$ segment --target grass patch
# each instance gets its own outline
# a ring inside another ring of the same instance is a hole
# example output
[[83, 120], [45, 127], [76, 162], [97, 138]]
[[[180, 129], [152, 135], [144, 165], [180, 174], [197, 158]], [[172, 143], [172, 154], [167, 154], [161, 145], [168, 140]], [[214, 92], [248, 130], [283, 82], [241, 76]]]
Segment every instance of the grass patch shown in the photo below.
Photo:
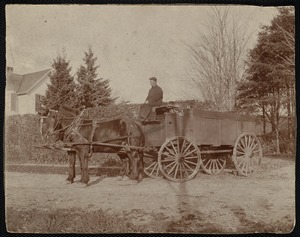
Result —
[[60, 209], [51, 211], [39, 210], [35, 209], [31, 210], [17, 210], [11, 207], [6, 210], [6, 217], [7, 231], [15, 233], [126, 233], [141, 232], [141, 229], [137, 226], [128, 221], [126, 221], [122, 218], [110, 215], [101, 210], [90, 211], [88, 212], [84, 210], [75, 208], [67, 209]]

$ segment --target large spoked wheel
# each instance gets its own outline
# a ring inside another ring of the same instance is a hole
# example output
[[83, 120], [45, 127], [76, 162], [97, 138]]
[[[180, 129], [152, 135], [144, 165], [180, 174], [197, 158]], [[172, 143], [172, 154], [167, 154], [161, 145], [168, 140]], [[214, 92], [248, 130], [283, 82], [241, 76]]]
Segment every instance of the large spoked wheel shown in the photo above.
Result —
[[159, 167], [163, 175], [168, 179], [173, 181], [178, 182], [186, 181], [192, 179], [196, 175], [199, 170], [201, 162], [201, 158], [200, 151], [196, 144], [188, 138], [184, 137], [174, 137], [167, 140], [161, 147], [158, 154], [158, 159]]
[[254, 134], [250, 133], [244, 133], [237, 138], [233, 151], [233, 155], [232, 158], [239, 175], [247, 176], [257, 170], [261, 162], [262, 156], [262, 149], [261, 144], [259, 140]]
[[147, 174], [149, 177], [154, 178], [162, 178], [162, 175], [160, 171], [158, 161], [156, 161], [158, 160], [154, 161], [150, 163], [145, 164], [144, 170], [145, 174]]
[[201, 167], [205, 173], [210, 174], [217, 174], [219, 173], [225, 168], [226, 164], [226, 157], [222, 157], [213, 155], [204, 155], [203, 154], [202, 159]]

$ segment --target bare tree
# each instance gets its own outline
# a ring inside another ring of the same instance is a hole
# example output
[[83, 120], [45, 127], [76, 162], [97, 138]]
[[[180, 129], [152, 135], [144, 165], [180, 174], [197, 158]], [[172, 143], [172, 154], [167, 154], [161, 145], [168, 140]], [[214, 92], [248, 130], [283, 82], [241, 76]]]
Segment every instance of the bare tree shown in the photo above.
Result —
[[246, 54], [246, 47], [250, 38], [247, 32], [247, 27], [238, 18], [235, 14], [231, 12], [231, 7], [211, 7], [212, 12], [209, 21], [206, 25], [206, 30], [201, 32], [197, 36], [197, 42], [193, 44], [187, 45], [191, 54], [191, 68], [190, 75], [193, 82], [200, 90], [205, 100], [213, 102], [215, 105], [217, 110], [224, 111], [233, 110], [235, 105], [236, 89], [237, 82], [242, 78], [244, 71], [244, 57]]

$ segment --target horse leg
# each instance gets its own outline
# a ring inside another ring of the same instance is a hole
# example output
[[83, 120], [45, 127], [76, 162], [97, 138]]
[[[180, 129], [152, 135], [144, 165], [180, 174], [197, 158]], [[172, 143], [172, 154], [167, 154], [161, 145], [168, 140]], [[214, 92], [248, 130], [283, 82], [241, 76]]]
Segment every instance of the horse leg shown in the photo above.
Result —
[[88, 150], [84, 149], [81, 151], [80, 158], [81, 156], [82, 166], [82, 182], [86, 184], [88, 184], [88, 183], [90, 179], [88, 171], [88, 158], [89, 160]]
[[144, 166], [143, 153], [139, 153], [139, 160], [138, 164], [139, 162], [138, 175], [138, 181], [141, 181], [143, 178], [144, 170]]
[[125, 172], [126, 176], [128, 176], [129, 177], [131, 172], [130, 171], [130, 162], [129, 157], [126, 157], [124, 163], [125, 161]]
[[121, 166], [122, 164], [119, 175], [123, 177], [124, 175], [125, 173], [126, 175], [126, 154], [118, 153], [120, 154], [117, 154], [121, 161]]
[[138, 167], [139, 159], [139, 155], [137, 151], [133, 151], [131, 154], [131, 160], [132, 168], [132, 172], [130, 174], [130, 178], [132, 179], [136, 179], [134, 180], [138, 179], [139, 174], [138, 173]]
[[81, 158], [81, 154], [80, 156], [78, 152], [78, 157], [80, 164], [80, 172], [81, 176], [79, 182], [83, 182], [83, 159]]
[[72, 183], [74, 182], [75, 174], [75, 170], [76, 156], [76, 152], [68, 152], [69, 162], [69, 169], [68, 176], [66, 180], [71, 182]]

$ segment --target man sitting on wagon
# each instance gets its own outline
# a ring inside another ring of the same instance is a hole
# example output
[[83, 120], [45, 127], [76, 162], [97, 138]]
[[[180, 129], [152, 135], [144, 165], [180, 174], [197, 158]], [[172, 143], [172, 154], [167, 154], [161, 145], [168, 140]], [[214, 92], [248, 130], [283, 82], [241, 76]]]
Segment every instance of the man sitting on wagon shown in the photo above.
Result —
[[157, 79], [156, 77], [152, 77], [148, 80], [150, 80], [150, 83], [151, 87], [148, 93], [148, 95], [144, 103], [140, 107], [139, 117], [142, 122], [146, 120], [153, 109], [155, 109], [155, 107], [160, 106], [162, 103], [163, 95], [163, 91], [157, 84]]

